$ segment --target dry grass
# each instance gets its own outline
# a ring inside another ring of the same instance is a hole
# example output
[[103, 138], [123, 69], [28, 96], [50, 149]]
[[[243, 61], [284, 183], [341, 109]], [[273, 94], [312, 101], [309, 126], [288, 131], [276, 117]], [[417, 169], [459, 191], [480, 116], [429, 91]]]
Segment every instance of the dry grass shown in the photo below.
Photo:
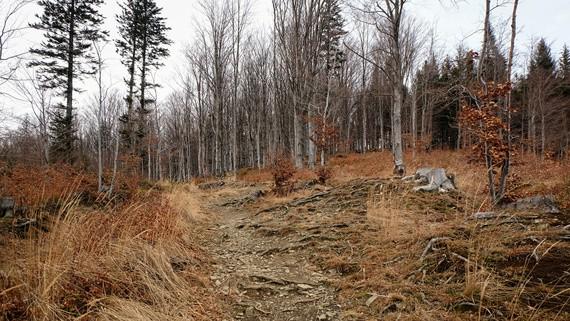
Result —
[[[175, 185], [166, 196], [172, 206], [173, 207], [181, 211], [192, 220], [198, 222], [209, 222], [212, 218], [206, 215], [201, 208], [199, 198], [202, 192], [195, 184], [186, 184], [182, 185]], [[188, 196], [192, 194], [192, 198]]]
[[[542, 160], [536, 155], [516, 155], [512, 168], [513, 184], [516, 188], [515, 192], [521, 196], [543, 194], [554, 194], [564, 208], [570, 208], [570, 162], [562, 161]], [[442, 167], [456, 175], [456, 182], [459, 188], [467, 195], [474, 196], [478, 203], [484, 207], [489, 205], [485, 201], [487, 184], [484, 166], [479, 163], [472, 162], [470, 153], [463, 151], [448, 151], [444, 150], [427, 153], [418, 153], [414, 156], [408, 152], [405, 156], [408, 174], [413, 173], [417, 168], [426, 167]], [[345, 182], [356, 178], [383, 177], [392, 177], [393, 159], [389, 152], [372, 152], [365, 154], [350, 154], [336, 156], [330, 160], [330, 166], [334, 173], [332, 178], [338, 182]]]
[[[237, 180], [245, 182], [254, 183], [265, 183], [273, 181], [273, 177], [271, 169], [243, 169], [238, 172], [237, 176]], [[292, 181], [298, 181], [314, 179], [316, 178], [316, 174], [312, 171], [307, 169], [296, 170], [293, 176]]]
[[[345, 277], [339, 286], [342, 299], [351, 307], [347, 313], [353, 315], [355, 320], [366, 320], [367, 315], [382, 315], [382, 320], [570, 320], [570, 296], [567, 290], [570, 285], [570, 245], [558, 241], [560, 230], [556, 226], [564, 222], [543, 218], [538, 221], [525, 221], [525, 213], [510, 213], [523, 223], [503, 224], [501, 219], [482, 222], [468, 219], [480, 205], [474, 204], [473, 197], [448, 194], [441, 195], [412, 193], [400, 184], [389, 185], [371, 192], [368, 199], [367, 228], [357, 234], [351, 241], [355, 250], [334, 257], [327, 262], [332, 269], [350, 263], [359, 265], [359, 269]], [[379, 296], [368, 306], [361, 304], [375, 293]], [[430, 248], [426, 247], [433, 239], [440, 239]]]
[[31, 233], [26, 239], [4, 237], [2, 247], [3, 257], [0, 263], [0, 316], [7, 320], [202, 320], [221, 319], [218, 300], [208, 289], [208, 279], [206, 275], [208, 264], [206, 256], [196, 245], [196, 223], [193, 218], [173, 209], [167, 200], [157, 193], [142, 194], [137, 200], [118, 208], [102, 210], [90, 210], [79, 207], [76, 199], [66, 201], [50, 225], [48, 233], [40, 232]]
[[[471, 162], [468, 152], [435, 151], [428, 154], [407, 155], [409, 173], [420, 167], [443, 167], [456, 175], [456, 181], [461, 192], [448, 194], [412, 193], [409, 186], [394, 180], [370, 191], [367, 201], [366, 224], [359, 224], [361, 217], [349, 211], [337, 213], [336, 222], [349, 224], [341, 242], [323, 250], [315, 259], [325, 271], [334, 270], [343, 276], [338, 284], [344, 319], [351, 320], [570, 320], [570, 293], [566, 290], [570, 284], [570, 245], [558, 241], [562, 226], [570, 224], [570, 220], [564, 215], [527, 219], [529, 213], [519, 212], [508, 213], [506, 218], [487, 221], [470, 220], [472, 213], [490, 208], [486, 193], [486, 178], [483, 165]], [[517, 156], [513, 167], [515, 192], [522, 196], [540, 194], [554, 194], [564, 208], [569, 209], [570, 189], [570, 164], [538, 159], [532, 156]], [[392, 156], [386, 152], [342, 155], [331, 159], [329, 165], [334, 172], [333, 182], [340, 185], [358, 178], [392, 177]], [[267, 204], [282, 203], [294, 198], [309, 195], [313, 190], [286, 198], [264, 199]], [[304, 223], [295, 221], [295, 215], [289, 214], [286, 221], [301, 227]], [[431, 247], [427, 247], [430, 241], [439, 238]]]

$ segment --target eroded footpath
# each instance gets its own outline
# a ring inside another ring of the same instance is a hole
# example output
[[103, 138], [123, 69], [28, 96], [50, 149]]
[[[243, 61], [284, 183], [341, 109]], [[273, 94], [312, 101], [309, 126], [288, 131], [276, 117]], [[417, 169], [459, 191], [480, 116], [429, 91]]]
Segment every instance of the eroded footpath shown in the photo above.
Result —
[[227, 299], [232, 320], [270, 320], [279, 321], [338, 320], [340, 308], [335, 299], [334, 276], [320, 269], [312, 263], [306, 242], [312, 239], [272, 219], [263, 223], [263, 216], [257, 213], [256, 208], [234, 201], [244, 199], [259, 192], [259, 188], [253, 187], [233, 188], [229, 191], [211, 191], [198, 193], [201, 210], [214, 217], [214, 222], [209, 230], [211, 239], [206, 245], [215, 262], [214, 271], [211, 278], [218, 292]]

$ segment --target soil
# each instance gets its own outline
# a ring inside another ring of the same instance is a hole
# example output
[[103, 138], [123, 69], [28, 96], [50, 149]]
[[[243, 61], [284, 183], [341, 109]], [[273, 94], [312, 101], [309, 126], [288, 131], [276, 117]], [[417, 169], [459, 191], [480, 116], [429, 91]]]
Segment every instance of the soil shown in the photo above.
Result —
[[256, 187], [238, 189], [237, 194], [201, 193], [200, 200], [202, 210], [213, 216], [215, 222], [210, 229], [211, 234], [210, 241], [205, 246], [212, 255], [216, 263], [211, 278], [218, 292], [228, 299], [231, 320], [262, 321], [268, 320], [283, 321], [338, 320], [340, 308], [336, 301], [336, 291], [333, 285], [336, 276], [321, 269], [311, 262], [310, 254], [301, 242], [292, 246], [291, 239], [300, 237], [296, 232], [282, 225], [279, 230], [259, 223], [260, 216], [256, 214], [254, 208], [242, 206], [227, 206], [227, 204], [241, 204], [240, 199], [256, 194]]

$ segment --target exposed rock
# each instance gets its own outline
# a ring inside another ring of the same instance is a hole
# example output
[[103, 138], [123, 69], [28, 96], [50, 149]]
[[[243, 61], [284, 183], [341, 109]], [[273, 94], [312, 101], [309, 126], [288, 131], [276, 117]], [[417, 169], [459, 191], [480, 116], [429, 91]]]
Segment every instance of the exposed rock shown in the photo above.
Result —
[[478, 212], [474, 214], [472, 218], [476, 220], [485, 220], [497, 218], [499, 216], [494, 212]]
[[544, 196], [540, 195], [522, 199], [503, 205], [503, 207], [508, 209], [523, 210], [538, 210], [544, 213], [551, 214], [560, 214], [560, 209], [559, 209], [553, 196]]
[[13, 217], [15, 204], [14, 198], [8, 197], [1, 197], [0, 200], [0, 218], [4, 217], [9, 218]]
[[431, 192], [436, 191], [443, 192], [447, 192], [451, 190], [455, 190], [456, 188], [454, 180], [454, 176], [446, 173], [445, 169], [441, 168], [421, 168], [416, 171], [415, 175], [403, 178], [403, 180], [411, 181], [412, 180], [420, 186], [415, 187], [413, 190], [417, 192]]

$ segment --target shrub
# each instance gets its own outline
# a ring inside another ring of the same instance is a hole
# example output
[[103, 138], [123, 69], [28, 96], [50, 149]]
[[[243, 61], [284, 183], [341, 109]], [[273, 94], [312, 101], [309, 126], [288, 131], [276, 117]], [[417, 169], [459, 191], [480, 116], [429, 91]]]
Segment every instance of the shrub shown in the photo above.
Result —
[[[10, 166], [0, 163], [0, 196], [13, 197], [16, 201], [17, 207], [32, 212], [36, 210], [46, 210], [50, 212], [56, 212], [68, 195], [72, 195], [79, 200], [82, 205], [104, 205], [108, 203], [107, 195], [98, 191], [97, 175], [66, 164], [56, 164], [48, 166], [20, 165]], [[114, 204], [127, 201], [134, 197], [140, 185], [140, 181], [137, 176], [127, 174], [123, 172], [118, 172], [114, 184], [112, 197]], [[104, 182], [111, 182], [112, 172], [104, 172]]]
[[323, 166], [320, 166], [316, 168], [315, 173], [317, 177], [318, 182], [321, 184], [326, 184], [329, 179], [333, 177], [332, 176], [333, 174], [331, 169], [327, 167]]
[[290, 193], [292, 189], [293, 185], [292, 179], [296, 171], [294, 166], [291, 161], [290, 158], [283, 154], [275, 159], [272, 169], [272, 174], [274, 182], [274, 191], [276, 195], [284, 196]]

